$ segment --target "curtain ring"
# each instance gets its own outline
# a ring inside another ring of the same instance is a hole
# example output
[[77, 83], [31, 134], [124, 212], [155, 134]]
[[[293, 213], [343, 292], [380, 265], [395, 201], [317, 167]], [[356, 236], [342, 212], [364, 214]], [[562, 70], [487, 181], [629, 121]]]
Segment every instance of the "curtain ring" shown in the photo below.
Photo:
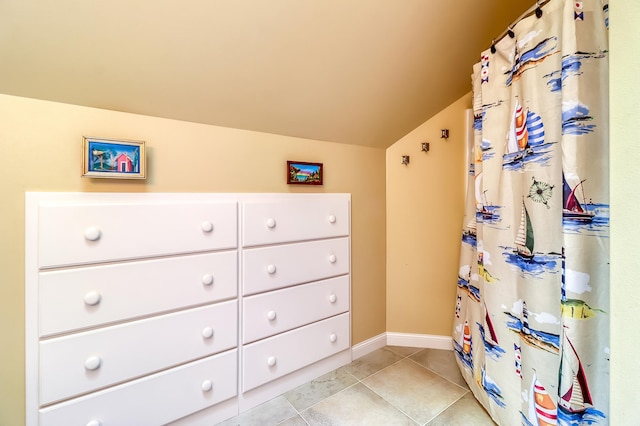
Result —
[[491, 49], [491, 53], [494, 54], [496, 53], [495, 40], [492, 40]]
[[538, 0], [536, 2], [537, 7], [535, 10], [536, 17], [538, 18], [538, 19], [542, 17], [543, 13], [541, 7], [540, 1]]
[[514, 34], [513, 30], [511, 26], [509, 26], [507, 32], [508, 36], [513, 39], [515, 36], [515, 32]]

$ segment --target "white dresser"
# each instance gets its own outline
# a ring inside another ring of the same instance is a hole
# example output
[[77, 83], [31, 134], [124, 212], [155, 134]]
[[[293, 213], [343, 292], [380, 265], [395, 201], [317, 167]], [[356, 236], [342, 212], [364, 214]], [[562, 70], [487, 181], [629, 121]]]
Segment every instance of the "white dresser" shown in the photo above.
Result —
[[[260, 196], [256, 195], [243, 198], [241, 208], [241, 332], [241, 409], [247, 408], [298, 383], [290, 382], [290, 373], [350, 349], [350, 230], [349, 198], [344, 196], [322, 197], [302, 194], [296, 197]], [[350, 358], [337, 365], [349, 362]]]
[[139, 194], [82, 193], [26, 193], [26, 345], [27, 425], [111, 425], [212, 424], [233, 416], [299, 384], [350, 361], [350, 196], [346, 194]]

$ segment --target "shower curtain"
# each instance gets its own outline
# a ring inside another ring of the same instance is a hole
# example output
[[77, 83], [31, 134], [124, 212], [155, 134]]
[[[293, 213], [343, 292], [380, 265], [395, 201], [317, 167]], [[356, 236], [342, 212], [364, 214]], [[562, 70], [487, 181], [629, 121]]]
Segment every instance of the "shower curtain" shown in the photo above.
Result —
[[608, 2], [599, 0], [580, 1], [552, 0], [536, 6], [509, 30], [508, 34], [480, 55], [482, 60], [473, 68], [474, 139], [469, 161], [469, 180], [453, 330], [454, 349], [460, 370], [474, 395], [499, 425], [608, 425], [609, 365], [609, 260], [608, 121]]

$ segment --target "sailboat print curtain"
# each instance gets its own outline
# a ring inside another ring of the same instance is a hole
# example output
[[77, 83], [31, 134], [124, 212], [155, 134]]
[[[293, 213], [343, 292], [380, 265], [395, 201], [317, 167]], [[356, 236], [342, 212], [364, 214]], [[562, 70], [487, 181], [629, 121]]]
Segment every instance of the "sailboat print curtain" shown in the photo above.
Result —
[[609, 389], [609, 316], [608, 67], [608, 3], [600, 0], [580, 1], [552, 0], [537, 6], [511, 28], [508, 34], [483, 53], [473, 72], [474, 145], [471, 150], [469, 180], [453, 330], [454, 347], [459, 367], [472, 392], [499, 425], [608, 425]]

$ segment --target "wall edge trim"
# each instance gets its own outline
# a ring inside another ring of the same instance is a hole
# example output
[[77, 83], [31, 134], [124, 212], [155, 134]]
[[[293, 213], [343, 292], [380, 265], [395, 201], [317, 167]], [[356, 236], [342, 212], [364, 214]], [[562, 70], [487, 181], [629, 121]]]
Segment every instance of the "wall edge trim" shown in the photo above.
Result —
[[395, 346], [415, 347], [446, 350], [453, 350], [452, 338], [449, 336], [405, 333], [387, 332], [387, 344]]
[[452, 338], [450, 336], [406, 333], [384, 332], [365, 341], [352, 346], [352, 360], [355, 360], [387, 345], [407, 347], [413, 347], [446, 350], [453, 350]]

